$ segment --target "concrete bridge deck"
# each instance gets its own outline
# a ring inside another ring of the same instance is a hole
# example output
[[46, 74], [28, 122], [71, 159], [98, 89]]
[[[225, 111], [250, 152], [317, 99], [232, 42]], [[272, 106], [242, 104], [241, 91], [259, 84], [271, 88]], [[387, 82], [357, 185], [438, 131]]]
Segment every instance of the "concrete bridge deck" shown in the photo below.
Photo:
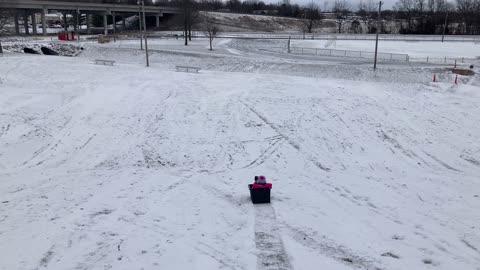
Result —
[[[106, 35], [108, 33], [107, 24], [107, 16], [111, 16], [115, 18], [116, 15], [135, 14], [139, 12], [139, 5], [118, 4], [100, 3], [77, 2], [55, 1], [27, 0], [0, 0], [0, 8], [11, 9], [18, 10], [15, 13], [15, 26], [17, 34], [19, 34], [19, 27], [18, 22], [19, 10], [22, 10], [24, 18], [24, 22], [28, 21], [28, 17], [31, 16], [31, 18], [33, 29], [33, 33], [36, 34], [36, 25], [35, 14], [40, 13], [42, 20], [42, 31], [45, 36], [47, 34], [45, 14], [48, 14], [49, 10], [63, 11], [65, 22], [67, 12], [78, 14], [87, 14], [87, 28], [88, 30], [90, 21], [89, 16], [91, 14], [101, 14], [104, 18], [104, 31]], [[182, 14], [183, 10], [174, 7], [158, 6], [145, 6], [145, 10], [146, 16], [156, 16], [157, 27], [159, 27], [161, 17], [165, 14]], [[24, 32], [28, 34], [28, 24], [24, 23], [26, 31]]]

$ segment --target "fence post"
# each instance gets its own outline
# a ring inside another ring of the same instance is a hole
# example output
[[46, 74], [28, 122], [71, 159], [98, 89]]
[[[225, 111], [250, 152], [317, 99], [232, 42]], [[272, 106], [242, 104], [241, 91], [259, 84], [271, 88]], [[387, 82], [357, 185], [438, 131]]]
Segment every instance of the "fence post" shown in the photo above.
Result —
[[288, 53], [291, 53], [291, 36], [289, 36], [288, 41], [288, 45], [287, 43], [288, 47]]
[[464, 57], [462, 57], [462, 63], [464, 63]]
[[393, 54], [389, 54], [391, 55], [390, 60], [393, 60]]
[[344, 53], [345, 57], [347, 54], [347, 50], [345, 50], [345, 55]]
[[318, 49], [315, 49], [315, 55], [319, 54], [318, 53]]
[[427, 64], [429, 61], [429, 57], [427, 55]]
[[446, 64], [447, 60], [446, 62], [447, 57], [446, 56], [444, 61]]
[[330, 52], [329, 54], [331, 57], [332, 53], [332, 50], [330, 48]]
[[301, 52], [303, 56], [303, 48], [301, 48]]

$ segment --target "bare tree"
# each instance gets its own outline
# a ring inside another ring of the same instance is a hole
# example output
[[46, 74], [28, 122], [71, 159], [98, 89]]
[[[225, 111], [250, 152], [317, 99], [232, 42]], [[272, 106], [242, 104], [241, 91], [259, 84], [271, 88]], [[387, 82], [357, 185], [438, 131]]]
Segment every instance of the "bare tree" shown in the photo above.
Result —
[[320, 9], [317, 4], [312, 1], [307, 5], [305, 6], [304, 11], [304, 15], [302, 20], [303, 24], [302, 26], [303, 32], [312, 33], [313, 28], [319, 25], [322, 18], [320, 11]]
[[419, 24], [416, 32], [423, 33], [425, 32], [425, 24], [426, 16], [425, 12], [427, 7], [427, 0], [414, 0], [415, 13], [416, 13], [417, 20]]
[[435, 12], [445, 12], [451, 9], [453, 4], [449, 2], [446, 0], [435, 0]]
[[190, 42], [192, 39], [192, 27], [196, 25], [201, 22], [201, 18], [200, 14], [196, 5], [193, 5], [191, 9], [189, 10], [188, 19], [187, 26], [188, 24], [188, 36]]
[[341, 33], [344, 23], [347, 18], [347, 17], [350, 12], [351, 6], [348, 0], [336, 0], [334, 4], [333, 11], [335, 14], [336, 18], [336, 22], [338, 29], [338, 33]]
[[186, 47], [188, 44], [188, 27], [190, 11], [190, 0], [183, 0], [182, 2], [183, 6], [184, 16], [184, 43]]
[[363, 1], [361, 0], [359, 4], [359, 10], [364, 10], [370, 13], [375, 12], [377, 7], [377, 6], [373, 0], [369, 0]]
[[[7, 9], [1, 8], [0, 9], [0, 37], [6, 31], [5, 27], [10, 20], [12, 16], [12, 11]], [[0, 54], [3, 53], [3, 47], [2, 49], [1, 39], [0, 41]]]
[[474, 32], [473, 26], [476, 18], [476, 15], [479, 15], [477, 11], [479, 6], [478, 0], [456, 0], [457, 8], [457, 9], [460, 14], [462, 18], [462, 32], [465, 34], [473, 34]]
[[404, 16], [402, 16], [407, 22], [407, 32], [409, 32], [413, 31], [413, 20], [415, 13], [415, 5], [414, 0], [398, 0], [393, 8]]
[[[435, 0], [427, 0], [427, 9], [430, 13], [434, 13], [436, 11], [436, 7], [437, 1]], [[444, 0], [440, 0], [442, 1]]]
[[205, 19], [202, 26], [204, 33], [209, 39], [210, 50], [213, 50], [213, 48], [212, 44], [214, 39], [218, 34], [221, 30], [217, 25], [210, 20], [209, 19]]
[[375, 24], [377, 12], [376, 11], [375, 3], [371, 0], [367, 0], [366, 2], [360, 1], [358, 8], [357, 14], [365, 27], [367, 33], [375, 33], [376, 31], [376, 24]]
[[171, 6], [172, 5], [183, 10], [183, 28], [184, 40], [186, 47], [188, 44], [188, 38], [189, 28], [191, 28], [191, 22], [192, 9], [194, 5], [194, 0], [173, 0], [175, 1], [171, 1]]

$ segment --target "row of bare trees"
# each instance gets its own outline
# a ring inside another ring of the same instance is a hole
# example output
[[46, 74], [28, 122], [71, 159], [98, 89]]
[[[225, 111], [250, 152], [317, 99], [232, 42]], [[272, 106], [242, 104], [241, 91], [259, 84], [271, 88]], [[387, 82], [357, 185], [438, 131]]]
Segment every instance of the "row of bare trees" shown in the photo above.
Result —
[[184, 43], [187, 47], [189, 41], [192, 41], [192, 31], [194, 28], [202, 31], [209, 40], [209, 44], [210, 50], [213, 50], [213, 39], [217, 36], [221, 29], [212, 19], [205, 16], [201, 16], [200, 10], [204, 10], [204, 6], [202, 9], [202, 2], [198, 1], [190, 0], [173, 0], [168, 3], [171, 5], [183, 9], [183, 29]]
[[[13, 16], [11, 10], [0, 8], [0, 38], [6, 30], [5, 31], [5, 27], [9, 21]], [[0, 39], [0, 54], [4, 53], [3, 52], [2, 44]]]
[[[247, 13], [264, 14], [298, 18], [303, 22], [302, 31], [309, 33], [319, 26], [324, 17], [325, 11], [333, 15], [337, 32], [366, 33], [375, 33], [377, 29], [376, 21], [378, 17], [378, 0], [361, 0], [358, 5], [353, 5], [353, 0], [336, 0], [330, 3], [326, 1], [320, 3], [312, 1], [302, 6], [285, 1], [278, 3], [266, 4], [262, 1], [250, 0], [243, 1], [239, 0], [228, 0], [224, 2], [220, 0], [170, 0], [172, 1], [163, 0], [156, 3], [162, 5], [185, 6], [184, 2], [188, 2], [190, 6], [195, 6], [195, 10], [214, 11], [227, 11], [239, 13]], [[398, 25], [394, 30], [404, 34], [441, 34], [445, 28], [447, 34], [480, 34], [480, 0], [440, 0], [398, 0], [392, 9], [382, 11], [382, 22], [380, 32], [385, 33], [390, 32], [385, 27], [385, 23], [390, 23]], [[187, 22], [189, 34], [191, 31], [191, 26], [195, 19], [193, 14], [188, 16], [191, 20]], [[186, 12], [191, 13], [190, 8]]]
[[446, 0], [398, 0], [394, 9], [397, 14], [397, 18], [405, 21], [405, 25], [402, 29], [402, 33], [431, 34], [438, 34], [442, 32], [445, 24], [447, 33], [466, 34], [480, 34], [480, 0], [455, 0], [455, 2], [450, 2]]
[[[332, 15], [335, 23], [336, 32], [341, 33], [347, 32], [354, 33], [375, 33], [377, 29], [378, 7], [377, 0], [360, 0], [359, 5], [353, 5], [353, 0], [335, 0], [329, 4], [326, 0], [324, 2], [312, 1], [304, 5], [292, 4], [287, 0], [274, 4], [266, 4], [262, 1], [252, 0], [243, 1], [239, 0], [159, 0], [155, 1], [145, 0], [150, 5], [166, 5], [178, 7], [184, 10], [185, 15], [183, 19], [185, 44], [191, 40], [193, 27], [199, 29], [206, 24], [206, 17], [200, 15], [199, 11], [225, 11], [245, 13], [267, 14], [298, 18], [301, 22], [302, 31], [307, 34], [316, 30], [328, 16], [330, 24], [332, 20]], [[381, 33], [424, 34], [442, 34], [444, 30], [448, 34], [480, 34], [480, 0], [447, 0], [398, 0], [392, 9], [382, 11]], [[107, 3], [114, 2], [128, 4], [136, 4], [137, 0], [78, 0], [82, 1], [101, 1]], [[0, 34], [9, 14], [0, 12]], [[386, 28], [385, 25], [396, 25], [396, 27]], [[209, 25], [215, 22], [209, 20]]]
[[[305, 5], [301, 6], [297, 4], [290, 4], [288, 0], [278, 4], [266, 4], [261, 1], [247, 0], [249, 1], [231, 0], [224, 2], [217, 0], [201, 0], [197, 1], [191, 0], [172, 0], [168, 2], [159, 2], [160, 5], [170, 5], [182, 8], [185, 14], [184, 21], [185, 44], [187, 45], [189, 40], [191, 40], [191, 34], [192, 26], [197, 25], [202, 20], [198, 13], [199, 10], [206, 11], [226, 11], [244, 13], [251, 13], [255, 11], [257, 13], [274, 14], [278, 16], [292, 17], [300, 19], [301, 23], [301, 30], [305, 33], [312, 33], [314, 29], [320, 26], [324, 17], [320, 6], [313, 0]], [[343, 32], [345, 27], [346, 22], [353, 13], [351, 3], [347, 0], [336, 0], [331, 10], [335, 15], [336, 27], [339, 33]], [[369, 0], [366, 4], [361, 3], [361, 8], [359, 12], [363, 14], [362, 18], [370, 23], [372, 31], [375, 29], [371, 21], [373, 21], [373, 0]]]

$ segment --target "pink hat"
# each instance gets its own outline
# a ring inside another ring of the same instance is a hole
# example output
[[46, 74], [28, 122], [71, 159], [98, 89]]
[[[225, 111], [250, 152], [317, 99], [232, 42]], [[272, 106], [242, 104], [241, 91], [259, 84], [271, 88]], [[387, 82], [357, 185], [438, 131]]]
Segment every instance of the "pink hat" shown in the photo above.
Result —
[[259, 176], [259, 180], [266, 180], [266, 177], [262, 175], [263, 176]]

